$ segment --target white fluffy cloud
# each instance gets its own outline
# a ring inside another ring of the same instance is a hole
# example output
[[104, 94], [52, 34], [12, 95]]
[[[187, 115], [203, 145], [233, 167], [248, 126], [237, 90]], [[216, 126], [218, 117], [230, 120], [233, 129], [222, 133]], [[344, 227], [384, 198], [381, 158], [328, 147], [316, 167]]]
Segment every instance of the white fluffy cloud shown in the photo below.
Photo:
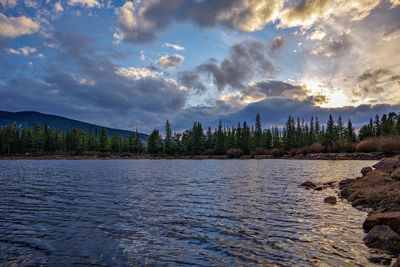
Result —
[[173, 69], [177, 67], [184, 61], [184, 57], [183, 56], [178, 54], [175, 54], [170, 56], [168, 55], [161, 57], [158, 61], [158, 66], [163, 68], [166, 69]]
[[3, 7], [4, 8], [10, 7], [11, 8], [15, 6], [16, 6], [17, 2], [17, 0], [0, 0], [0, 3]]
[[0, 38], [14, 38], [19, 36], [28, 34], [32, 34], [38, 31], [39, 29], [39, 24], [31, 19], [27, 17], [23, 16], [17, 17], [8, 17], [3, 14], [0, 13]]
[[77, 5], [86, 7], [90, 8], [95, 7], [99, 7], [101, 6], [99, 2], [96, 0], [69, 0], [68, 5], [75, 6]]
[[178, 51], [182, 51], [185, 50], [185, 47], [175, 44], [168, 43], [164, 43], [164, 46], [167, 47], [172, 48]]

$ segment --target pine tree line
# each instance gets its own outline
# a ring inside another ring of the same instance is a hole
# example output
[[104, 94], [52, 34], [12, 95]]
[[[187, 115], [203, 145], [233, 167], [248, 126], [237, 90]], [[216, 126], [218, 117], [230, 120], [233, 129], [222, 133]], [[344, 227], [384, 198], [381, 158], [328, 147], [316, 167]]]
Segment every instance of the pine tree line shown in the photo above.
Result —
[[203, 154], [207, 155], [244, 154], [258, 153], [260, 151], [304, 149], [317, 144], [324, 148], [319, 152], [337, 151], [340, 146], [346, 148], [346, 144], [352, 144], [372, 137], [393, 136], [400, 135], [400, 114], [391, 113], [380, 116], [376, 115], [375, 120], [370, 119], [369, 123], [361, 127], [357, 137], [350, 118], [347, 123], [343, 122], [340, 115], [336, 122], [330, 114], [326, 125], [321, 125], [317, 117], [311, 117], [309, 122], [290, 116], [282, 129], [275, 126], [262, 129], [260, 114], [256, 115], [255, 124], [250, 126], [246, 121], [238, 123], [236, 127], [223, 126], [221, 120], [216, 130], [209, 127], [205, 130], [200, 122], [195, 122], [192, 128], [180, 133], [172, 131], [170, 123], [166, 120], [164, 139], [156, 128], [150, 135], [147, 142], [147, 146], [143, 143], [137, 130], [127, 138], [123, 138], [116, 135], [109, 137], [104, 129], [100, 133], [96, 130], [83, 131], [78, 128], [66, 132], [49, 128], [46, 122], [44, 127], [36, 123], [33, 128], [25, 127], [21, 130], [14, 125], [8, 125], [0, 130], [0, 153], [5, 155], [29, 153], [50, 153], [59, 152], [80, 153], [84, 151], [91, 151], [120, 153], [124, 152], [175, 155], [194, 155]]

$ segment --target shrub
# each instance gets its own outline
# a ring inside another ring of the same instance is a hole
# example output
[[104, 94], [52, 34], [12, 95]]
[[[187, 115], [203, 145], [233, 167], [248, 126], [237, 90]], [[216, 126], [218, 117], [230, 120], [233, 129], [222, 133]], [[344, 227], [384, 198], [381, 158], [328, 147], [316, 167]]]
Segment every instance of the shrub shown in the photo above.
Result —
[[215, 155], [216, 154], [214, 149], [207, 149], [200, 154], [204, 155]]
[[272, 155], [277, 156], [275, 157], [279, 157], [282, 156], [286, 154], [286, 151], [282, 149], [276, 148], [275, 148], [271, 150]]
[[304, 147], [300, 149], [301, 154], [305, 155], [309, 153], [309, 147], [307, 146]]
[[356, 150], [356, 144], [347, 142], [348, 141], [341, 140], [343, 141], [337, 141], [333, 144], [332, 151], [335, 152], [355, 152]]
[[378, 139], [376, 138], [370, 138], [365, 140], [364, 140], [357, 144], [356, 148], [357, 152], [376, 152], [379, 150]]
[[378, 151], [381, 152], [395, 152], [400, 151], [400, 137], [388, 137], [384, 138], [380, 138], [378, 141]]
[[271, 151], [269, 150], [264, 149], [264, 148], [259, 147], [257, 148], [253, 151], [251, 151], [251, 156], [254, 157], [256, 155], [271, 155]]
[[244, 153], [242, 149], [236, 149], [232, 148], [227, 151], [227, 155], [232, 157], [235, 158], [240, 158]]
[[321, 144], [317, 143], [314, 144], [309, 147], [309, 152], [312, 153], [320, 153], [324, 152], [325, 148]]
[[299, 149], [293, 148], [291, 149], [290, 149], [289, 153], [291, 156], [295, 156], [301, 154], [301, 151]]

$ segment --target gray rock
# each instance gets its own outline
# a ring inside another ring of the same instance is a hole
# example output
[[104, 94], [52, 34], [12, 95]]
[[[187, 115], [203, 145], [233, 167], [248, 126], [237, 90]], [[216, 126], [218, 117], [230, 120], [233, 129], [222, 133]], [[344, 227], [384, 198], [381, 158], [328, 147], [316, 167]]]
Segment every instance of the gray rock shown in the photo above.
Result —
[[365, 167], [361, 169], [361, 172], [362, 176], [365, 176], [374, 169], [370, 168], [372, 167]]
[[375, 225], [372, 229], [363, 240], [368, 247], [373, 248], [380, 249], [395, 254], [400, 254], [400, 236], [392, 230], [389, 226], [383, 225]]

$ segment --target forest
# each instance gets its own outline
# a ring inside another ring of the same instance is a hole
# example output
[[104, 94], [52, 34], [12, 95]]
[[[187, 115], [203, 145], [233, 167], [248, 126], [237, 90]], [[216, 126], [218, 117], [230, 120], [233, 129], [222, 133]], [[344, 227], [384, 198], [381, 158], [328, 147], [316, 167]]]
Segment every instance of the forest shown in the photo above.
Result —
[[377, 115], [366, 124], [360, 128], [357, 135], [350, 119], [345, 123], [340, 116], [335, 121], [331, 114], [325, 125], [320, 123], [317, 117], [311, 117], [309, 122], [290, 116], [283, 127], [274, 126], [262, 129], [260, 114], [256, 115], [254, 126], [240, 121], [235, 128], [222, 125], [221, 120], [216, 130], [209, 127], [205, 130], [200, 122], [195, 122], [192, 128], [181, 132], [173, 132], [169, 120], [166, 121], [163, 136], [156, 128], [150, 135], [147, 142], [143, 142], [138, 131], [125, 138], [115, 135], [109, 136], [104, 128], [100, 132], [96, 129], [82, 130], [78, 128], [68, 131], [53, 129], [45, 122], [43, 126], [37, 123], [31, 128], [26, 126], [21, 129], [14, 125], [8, 125], [0, 129], [0, 154], [5, 155], [27, 155], [60, 154], [65, 153], [77, 155], [87, 152], [124, 153], [179, 156], [184, 155], [228, 155], [232, 157], [239, 157], [243, 155], [268, 155], [281, 156], [285, 154], [291, 155], [313, 153], [336, 152], [387, 152], [400, 151], [400, 113], [391, 112], [381, 116]]

